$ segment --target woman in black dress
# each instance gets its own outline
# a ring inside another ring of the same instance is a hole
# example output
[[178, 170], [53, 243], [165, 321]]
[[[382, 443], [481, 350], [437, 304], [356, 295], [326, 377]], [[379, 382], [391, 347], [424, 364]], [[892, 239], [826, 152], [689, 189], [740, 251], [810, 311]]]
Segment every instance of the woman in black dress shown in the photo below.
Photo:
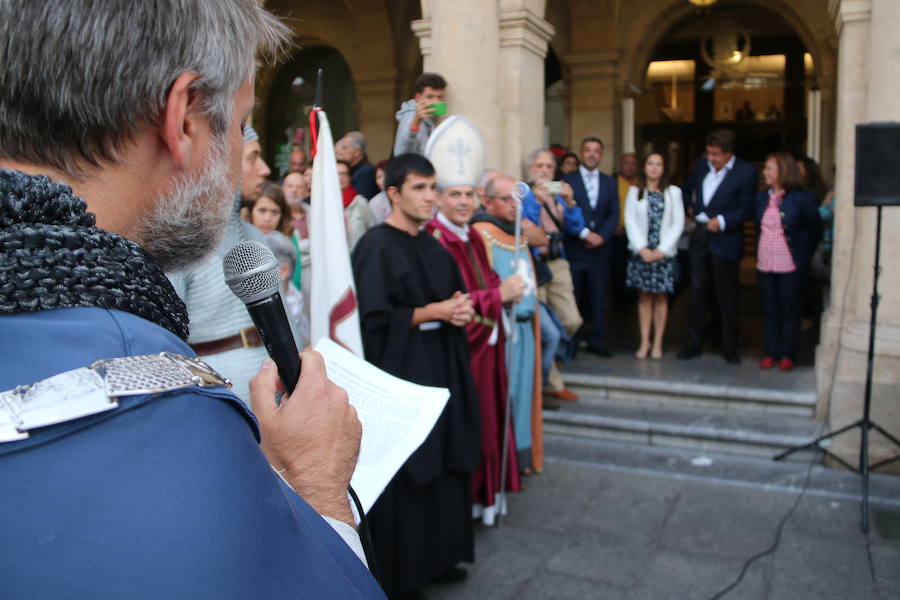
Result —
[[[637, 358], [644, 359], [649, 355], [654, 359], [663, 358], [662, 342], [666, 324], [668, 308], [668, 294], [674, 292], [677, 246], [684, 224], [684, 212], [681, 189], [669, 184], [663, 154], [654, 151], [644, 158], [637, 185], [630, 188], [626, 197], [624, 222], [631, 254], [626, 273], [626, 286], [639, 290], [638, 312], [641, 336], [641, 344], [635, 354]], [[651, 324], [654, 331], [652, 346], [650, 338]]]

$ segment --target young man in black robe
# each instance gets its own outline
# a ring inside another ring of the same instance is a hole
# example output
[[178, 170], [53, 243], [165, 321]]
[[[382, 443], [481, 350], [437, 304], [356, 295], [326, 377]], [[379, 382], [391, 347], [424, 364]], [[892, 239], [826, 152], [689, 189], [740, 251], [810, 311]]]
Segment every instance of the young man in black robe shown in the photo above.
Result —
[[475, 311], [453, 258], [434, 238], [418, 228], [432, 217], [437, 195], [432, 163], [418, 154], [405, 154], [393, 158], [385, 170], [385, 189], [392, 203], [392, 212], [385, 222], [370, 229], [359, 241], [352, 255], [366, 359], [389, 373], [419, 384], [450, 388], [450, 400], [432, 432], [393, 479], [369, 513], [375, 552], [385, 591], [391, 598], [416, 597], [418, 588], [430, 580], [462, 580], [466, 572], [455, 565], [474, 560], [470, 475], [478, 467], [480, 448], [479, 407], [470, 369], [466, 328]]

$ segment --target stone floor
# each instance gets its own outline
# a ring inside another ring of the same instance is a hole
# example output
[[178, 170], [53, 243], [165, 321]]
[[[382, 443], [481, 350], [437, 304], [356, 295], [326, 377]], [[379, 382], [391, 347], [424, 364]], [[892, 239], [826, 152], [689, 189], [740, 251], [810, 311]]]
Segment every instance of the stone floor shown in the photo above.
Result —
[[775, 552], [751, 565], [739, 586], [722, 597], [740, 599], [823, 599], [900, 598], [900, 476], [873, 475], [871, 489], [872, 527], [867, 535], [860, 532], [859, 477], [855, 474], [804, 465], [722, 456], [696, 456], [673, 450], [548, 438], [545, 472], [527, 479], [524, 492], [510, 496], [510, 514], [498, 529], [479, 526], [476, 536], [476, 559], [466, 583], [427, 587], [426, 597], [439, 600], [536, 598], [669, 599], [711, 598], [738, 578], [745, 560], [773, 544], [780, 520], [789, 512], [810, 472], [810, 487], [785, 525]]
[[[469, 567], [470, 576], [463, 584], [426, 587], [426, 597], [439, 600], [552, 598], [645, 599], [877, 599], [900, 598], [900, 475], [873, 474], [870, 485], [870, 532], [860, 532], [861, 479], [857, 474], [801, 462], [774, 462], [769, 459], [573, 438], [552, 433], [545, 438], [547, 461], [544, 472], [526, 479], [524, 492], [509, 496], [510, 513], [500, 527], [476, 529], [476, 562]], [[672, 305], [663, 361], [639, 361], [632, 356], [639, 340], [636, 313], [610, 313], [608, 343], [617, 356], [608, 360], [581, 353], [565, 370], [574, 373], [803, 392], [816, 389], [812, 362], [817, 333], [816, 326], [802, 333], [799, 367], [790, 373], [760, 371], [755, 364], [761, 355], [761, 318], [756, 288], [742, 275], [740, 334], [741, 366], [726, 365], [711, 342], [702, 357], [689, 361], [676, 361], [675, 354], [684, 342], [687, 295], [679, 296]], [[792, 508], [775, 551], [750, 565], [738, 586], [718, 597], [738, 577], [747, 560], [773, 545], [780, 523]]]

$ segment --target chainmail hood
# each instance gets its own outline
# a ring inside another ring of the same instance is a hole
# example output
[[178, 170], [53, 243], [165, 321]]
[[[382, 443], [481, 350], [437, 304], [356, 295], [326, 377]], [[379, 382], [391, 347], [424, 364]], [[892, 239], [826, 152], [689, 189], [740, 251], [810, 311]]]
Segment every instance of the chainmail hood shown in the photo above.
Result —
[[85, 200], [74, 196], [69, 185], [51, 182], [47, 176], [31, 176], [14, 170], [0, 169], [0, 314], [16, 313], [70, 307], [100, 307], [125, 311], [160, 325], [186, 341], [188, 334], [188, 319], [186, 307], [152, 257], [138, 245], [120, 236], [97, 228], [94, 215], [87, 212]]

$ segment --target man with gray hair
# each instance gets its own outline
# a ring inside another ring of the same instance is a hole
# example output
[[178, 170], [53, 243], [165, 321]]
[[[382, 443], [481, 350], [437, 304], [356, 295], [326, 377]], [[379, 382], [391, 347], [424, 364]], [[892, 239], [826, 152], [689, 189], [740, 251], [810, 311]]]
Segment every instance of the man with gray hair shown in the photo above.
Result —
[[[583, 216], [574, 198], [573, 190], [567, 182], [552, 181], [555, 168], [555, 162], [552, 152], [544, 147], [530, 152], [526, 160], [526, 175], [531, 188], [523, 201], [523, 211], [526, 217], [545, 231], [549, 244], [535, 251], [537, 259], [544, 262], [552, 274], [551, 280], [538, 288], [538, 299], [542, 306], [542, 334], [549, 329], [557, 327], [556, 318], [571, 340], [583, 323], [576, 303], [570, 265], [566, 259], [563, 238], [565, 234], [576, 235], [584, 228]], [[579, 399], [577, 395], [566, 387], [555, 361], [555, 352], [546, 352], [542, 357], [545, 382], [544, 397], [544, 408], [558, 408], [558, 400], [573, 401]], [[552, 331], [548, 337], [552, 339], [561, 337], [559, 332]], [[553, 311], [546, 311], [546, 305]]]
[[[484, 240], [491, 266], [502, 281], [518, 273], [525, 284], [522, 296], [515, 304], [513, 313], [510, 317], [513, 332], [507, 335], [505, 351], [509, 367], [509, 394], [519, 469], [525, 474], [541, 470], [543, 460], [542, 441], [542, 427], [540, 417], [541, 391], [540, 346], [535, 346], [535, 340], [540, 338], [540, 312], [536, 295], [536, 279], [528, 242], [528, 231], [523, 224], [521, 240], [515, 237], [517, 209], [514, 193], [515, 180], [501, 172], [487, 182], [482, 200], [483, 210], [475, 214], [471, 222], [473, 228]], [[546, 239], [541, 229], [532, 224], [531, 229]]]
[[350, 166], [351, 183], [356, 191], [369, 201], [380, 191], [375, 179], [375, 171], [373, 166], [369, 161], [366, 153], [367, 149], [367, 143], [364, 134], [358, 131], [350, 131], [336, 144], [336, 159], [348, 162]]
[[[222, 376], [194, 357], [188, 344], [188, 313], [163, 272], [199, 262], [217, 247], [232, 209], [241, 171], [242, 129], [253, 107], [256, 52], [271, 56], [288, 40], [288, 29], [252, 0], [163, 0], [129, 3], [107, 0], [5, 0], [0, 3], [0, 116], [0, 343], [8, 350], [0, 369], [0, 465], [0, 528], [4, 535], [0, 567], [4, 596], [19, 598], [191, 598], [384, 597], [349, 544], [359, 546], [346, 490], [358, 453], [361, 427], [345, 393], [328, 381], [321, 355], [306, 351], [297, 390], [276, 402], [277, 368], [267, 359], [250, 386], [255, 418], [229, 390]], [[47, 47], [66, 60], [46, 61]]]

